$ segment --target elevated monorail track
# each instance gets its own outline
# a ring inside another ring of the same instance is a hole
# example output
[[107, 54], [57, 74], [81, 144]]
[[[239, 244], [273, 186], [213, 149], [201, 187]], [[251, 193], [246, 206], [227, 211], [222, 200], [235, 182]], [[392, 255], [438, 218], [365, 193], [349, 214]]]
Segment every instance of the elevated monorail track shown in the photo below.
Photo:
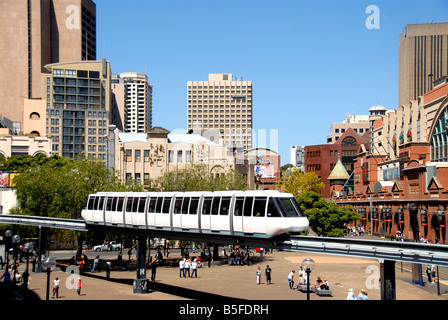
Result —
[[121, 234], [132, 234], [136, 236], [163, 238], [219, 244], [233, 244], [237, 243], [243, 246], [254, 247], [262, 247], [290, 251], [347, 256], [372, 259], [398, 261], [422, 264], [433, 264], [441, 266], [448, 266], [448, 245], [430, 244], [354, 238], [338, 238], [303, 236], [293, 236], [269, 239], [262, 238], [258, 239], [251, 237], [235, 237], [210, 233], [197, 234], [160, 230], [136, 229], [115, 227], [111, 226], [89, 225], [82, 220], [34, 216], [14, 215], [0, 215], [0, 223], [7, 224], [16, 224], [81, 231], [100, 231]]
[[299, 236], [295, 236], [278, 244], [277, 248], [289, 251], [294, 251], [315, 253], [347, 256], [382, 260], [386, 260], [406, 262], [422, 264], [433, 264], [441, 266], [448, 266], [448, 246], [439, 244], [430, 244], [410, 242], [402, 242], [383, 240], [357, 239]]

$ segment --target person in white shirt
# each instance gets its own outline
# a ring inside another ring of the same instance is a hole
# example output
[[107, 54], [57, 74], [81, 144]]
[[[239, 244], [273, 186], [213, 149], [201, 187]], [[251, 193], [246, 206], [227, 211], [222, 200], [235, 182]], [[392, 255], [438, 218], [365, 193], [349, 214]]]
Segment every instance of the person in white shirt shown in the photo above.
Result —
[[186, 258], [184, 258], [180, 260], [179, 263], [179, 272], [180, 270], [179, 275], [181, 279], [183, 274], [184, 275], [185, 259]]
[[197, 279], [197, 269], [198, 265], [197, 263], [197, 259], [194, 259], [194, 260], [191, 265], [192, 271], [191, 277], [193, 277], [194, 274]]
[[293, 289], [294, 283], [294, 278], [295, 270], [293, 270], [289, 273], [288, 278], [288, 282], [290, 289]]

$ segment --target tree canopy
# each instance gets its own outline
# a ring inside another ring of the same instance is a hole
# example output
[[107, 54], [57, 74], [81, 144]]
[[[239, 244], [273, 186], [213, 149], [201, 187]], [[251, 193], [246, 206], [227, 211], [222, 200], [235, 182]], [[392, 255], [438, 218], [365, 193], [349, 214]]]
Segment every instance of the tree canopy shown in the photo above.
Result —
[[82, 159], [78, 160], [68, 160], [50, 157], [45, 161], [41, 160], [41, 165], [28, 165], [21, 168], [21, 173], [14, 178], [13, 182], [15, 186], [19, 208], [17, 213], [23, 214], [76, 219], [80, 218], [80, 213], [86, 202], [88, 195], [99, 191], [123, 191], [131, 188], [135, 188], [139, 189], [139, 186], [131, 185], [133, 186], [125, 185], [116, 177], [112, 171], [105, 168], [104, 164], [98, 161]]
[[307, 217], [309, 221], [311, 229], [317, 234], [321, 236], [332, 237], [341, 237], [345, 235], [346, 231], [346, 225], [350, 223], [361, 219], [360, 214], [354, 211], [352, 206], [346, 206], [339, 209], [336, 203], [328, 201], [321, 196], [321, 191], [325, 185], [317, 175], [313, 172], [309, 172], [305, 173], [299, 169], [292, 168], [284, 172], [280, 183], [282, 190], [293, 194]]
[[346, 206], [339, 208], [336, 203], [325, 200], [320, 194], [313, 192], [306, 192], [298, 195], [296, 198], [302, 209], [309, 220], [311, 229], [320, 236], [331, 237], [343, 237], [346, 233], [346, 225], [352, 222], [361, 220], [361, 215], [353, 210], [353, 206]]
[[312, 192], [320, 193], [322, 189], [325, 185], [317, 175], [313, 172], [308, 172], [306, 173], [301, 170], [297, 168], [291, 168], [288, 170], [283, 172], [283, 176], [281, 177], [280, 184], [281, 187], [284, 192], [288, 192], [297, 195], [302, 193], [311, 191]]

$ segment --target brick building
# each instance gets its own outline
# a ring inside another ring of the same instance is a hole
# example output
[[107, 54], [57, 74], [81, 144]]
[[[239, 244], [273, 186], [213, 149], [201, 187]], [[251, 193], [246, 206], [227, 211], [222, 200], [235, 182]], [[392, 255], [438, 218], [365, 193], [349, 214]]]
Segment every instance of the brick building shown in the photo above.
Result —
[[332, 144], [314, 145], [305, 147], [305, 172], [315, 172], [321, 179], [325, 186], [322, 190], [321, 195], [325, 198], [330, 198], [331, 194], [331, 184], [328, 178], [336, 164], [340, 161], [350, 177], [344, 189], [349, 189], [353, 191], [353, 180], [354, 160], [361, 145], [365, 148], [368, 148], [368, 132], [361, 136], [351, 128], [347, 128], [337, 141]]
[[359, 148], [354, 164], [354, 193], [335, 198], [339, 205], [352, 205], [363, 217], [359, 223], [367, 230], [371, 230], [375, 234], [391, 237], [399, 233], [405, 236], [405, 240], [418, 241], [423, 237], [434, 243], [448, 243], [446, 228], [446, 214], [448, 203], [448, 141], [447, 137], [448, 127], [448, 76], [436, 80], [434, 89], [408, 104], [389, 111], [373, 123], [372, 138], [372, 146], [370, 150], [363, 147]]

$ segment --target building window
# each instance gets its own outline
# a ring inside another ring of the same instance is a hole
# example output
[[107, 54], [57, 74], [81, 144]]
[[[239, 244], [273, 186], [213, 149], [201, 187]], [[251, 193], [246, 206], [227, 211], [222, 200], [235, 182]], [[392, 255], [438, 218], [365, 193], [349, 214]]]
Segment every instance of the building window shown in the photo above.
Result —
[[186, 163], [190, 163], [191, 161], [191, 152], [192, 151], [188, 150], [186, 152]]
[[448, 110], [445, 106], [445, 110], [442, 113], [440, 117], [437, 121], [433, 134], [431, 138], [431, 161], [438, 162], [444, 162], [448, 161], [448, 145], [447, 126], [448, 114]]
[[148, 187], [152, 186], [151, 185], [150, 174], [148, 173], [144, 173], [144, 185]]
[[179, 150], [177, 153], [177, 163], [182, 163], [182, 150]]
[[130, 149], [126, 149], [125, 154], [126, 163], [127, 162], [131, 162], [132, 160], [132, 150]]
[[144, 162], [150, 162], [150, 150], [144, 150]]
[[141, 150], [135, 150], [135, 162], [140, 162], [141, 160]]
[[169, 163], [173, 163], [174, 161], [174, 152], [173, 150], [169, 150], [168, 155], [168, 161]]

